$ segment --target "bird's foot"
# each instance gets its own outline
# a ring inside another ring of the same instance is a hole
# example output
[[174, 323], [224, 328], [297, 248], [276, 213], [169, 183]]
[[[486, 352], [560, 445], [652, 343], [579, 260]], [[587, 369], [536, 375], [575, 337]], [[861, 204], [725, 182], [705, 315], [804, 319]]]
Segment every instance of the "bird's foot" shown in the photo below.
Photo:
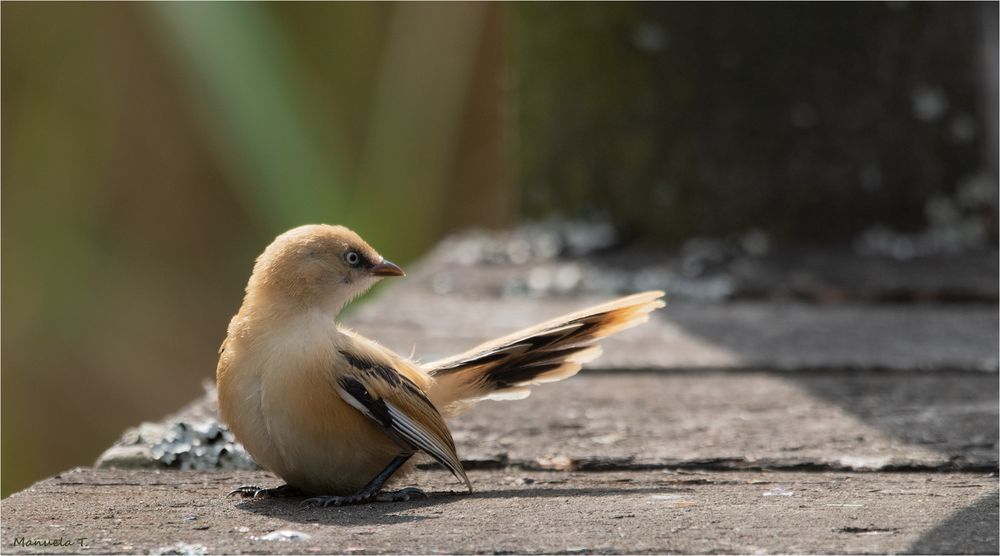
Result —
[[393, 491], [384, 491], [380, 492], [375, 496], [375, 500], [379, 502], [396, 502], [428, 498], [428, 495], [422, 490], [416, 487], [407, 487]]
[[396, 502], [429, 497], [426, 493], [417, 487], [407, 487], [396, 491], [364, 492], [348, 496], [334, 496], [328, 495], [309, 498], [303, 501], [300, 506], [301, 508], [318, 507], [342, 506], [372, 502]]
[[289, 485], [285, 484], [274, 488], [265, 488], [253, 485], [243, 485], [229, 492], [227, 496], [237, 495], [242, 498], [273, 498], [282, 497], [299, 496], [303, 494], [300, 490]]

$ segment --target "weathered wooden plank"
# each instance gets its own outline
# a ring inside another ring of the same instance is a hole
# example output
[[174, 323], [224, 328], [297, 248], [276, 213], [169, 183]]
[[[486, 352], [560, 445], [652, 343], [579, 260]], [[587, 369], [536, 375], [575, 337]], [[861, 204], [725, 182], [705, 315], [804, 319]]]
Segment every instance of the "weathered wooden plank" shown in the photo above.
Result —
[[996, 375], [942, 375], [930, 373], [756, 373], [693, 372], [668, 374], [583, 374], [563, 382], [536, 387], [531, 397], [521, 401], [483, 402], [461, 417], [451, 420], [461, 457], [473, 461], [506, 461], [526, 465], [607, 468], [670, 466], [713, 468], [949, 469], [964, 468], [991, 470], [997, 467], [998, 380]]
[[[853, 469], [994, 470], [998, 462], [998, 376], [991, 373], [838, 372], [786, 373], [702, 371], [658, 373], [584, 373], [560, 383], [538, 386], [526, 400], [499, 402], [485, 401], [450, 421], [461, 457], [471, 467], [519, 466], [533, 468], [631, 469], [669, 467], [716, 469]], [[130, 433], [101, 459], [101, 466], [156, 466], [149, 441], [164, 433], [165, 427], [149, 426], [141, 443], [137, 434]], [[171, 420], [175, 422], [199, 423], [214, 419], [214, 404], [207, 398]], [[192, 440], [159, 443], [160, 452], [174, 453], [181, 450], [180, 459], [189, 459]]]
[[[275, 479], [265, 472], [165, 472], [75, 469], [2, 501], [4, 553], [70, 553], [147, 554], [174, 548], [190, 553], [602, 553], [893, 553], [910, 552], [997, 553], [997, 478], [981, 474], [740, 472], [708, 473], [621, 472], [597, 473], [478, 471], [470, 473], [477, 493], [464, 496], [446, 473], [423, 471], [410, 478], [431, 491], [431, 499], [402, 503], [305, 510], [298, 509], [299, 499], [241, 501], [223, 496], [233, 485], [247, 483], [275, 484]], [[63, 540], [68, 546], [24, 546], [19, 541]], [[297, 532], [287, 535], [300, 540], [263, 540], [282, 529]]]

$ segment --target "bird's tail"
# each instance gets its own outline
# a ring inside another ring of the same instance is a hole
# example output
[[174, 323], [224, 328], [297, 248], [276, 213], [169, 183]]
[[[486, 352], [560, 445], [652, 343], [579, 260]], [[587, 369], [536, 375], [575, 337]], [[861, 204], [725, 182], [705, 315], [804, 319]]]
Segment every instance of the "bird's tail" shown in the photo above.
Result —
[[582, 364], [597, 358], [602, 352], [597, 340], [646, 321], [650, 312], [665, 305], [662, 291], [649, 291], [625, 297], [557, 318], [541, 324], [483, 344], [456, 356], [427, 364], [423, 368], [435, 379], [428, 393], [433, 403], [446, 414], [456, 413], [472, 402], [482, 399], [519, 399], [528, 396], [530, 386], [564, 379], [577, 374]]

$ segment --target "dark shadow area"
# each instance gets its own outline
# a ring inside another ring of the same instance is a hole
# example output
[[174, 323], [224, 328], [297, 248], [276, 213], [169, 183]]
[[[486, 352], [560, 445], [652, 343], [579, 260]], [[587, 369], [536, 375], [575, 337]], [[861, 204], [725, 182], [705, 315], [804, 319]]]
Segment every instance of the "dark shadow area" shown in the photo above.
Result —
[[[957, 468], [993, 470], [997, 468], [1000, 409], [1000, 375], [989, 371], [978, 372], [961, 369], [936, 368], [905, 370], [864, 366], [844, 368], [794, 368], [788, 371], [771, 371], [776, 376], [795, 385], [812, 396], [839, 406], [869, 425], [889, 435], [946, 455]], [[746, 334], [749, 325], [745, 322], [738, 329], [722, 330], [714, 326], [715, 321], [691, 319], [679, 323], [684, 331], [733, 353], [736, 357], [751, 360], [755, 357], [755, 342], [769, 339], [766, 335]], [[799, 343], [789, 353], [806, 353], [827, 348], [829, 344], [844, 343], [845, 338], [831, 338], [824, 342], [824, 332], [803, 330], [803, 323], [784, 323], [781, 335], [769, 338], [771, 342]], [[892, 359], [904, 355], [902, 350], [915, 347], [892, 342], [893, 329], [887, 327], [879, 331], [887, 337], [849, 338], [860, 350], [886, 349], [886, 353], [865, 354], [864, 360]], [[951, 343], [934, 349], [953, 351], [962, 349], [963, 345]], [[913, 336], [932, 342], [934, 336], [923, 331]], [[919, 322], [907, 326], [927, 327], [941, 323]], [[760, 327], [778, 328], [775, 323], [761, 322]], [[665, 312], [660, 318], [670, 318]]]
[[457, 492], [430, 492], [427, 499], [399, 502], [373, 503], [341, 507], [315, 508], [300, 508], [299, 504], [305, 499], [293, 497], [240, 502], [236, 507], [244, 511], [297, 523], [314, 523], [345, 526], [364, 525], [389, 525], [401, 523], [414, 523], [437, 518], [427, 516], [401, 515], [397, 512], [409, 509], [442, 506], [470, 498], [500, 498], [513, 499], [566, 497], [579, 496], [596, 497], [673, 492], [683, 492], [691, 489], [664, 486], [639, 488], [555, 488], [551, 489], [533, 488], [522, 490], [491, 490], [476, 492], [470, 495]]
[[900, 439], [946, 454], [957, 467], [981, 468], [986, 463], [995, 468], [998, 460], [998, 417], [1000, 378], [996, 373], [969, 373], [890, 371], [867, 372], [859, 371], [827, 371], [804, 374], [786, 373], [785, 378], [816, 397], [836, 404], [875, 428]]
[[959, 511], [917, 540], [906, 552], [915, 554], [1000, 554], [1000, 541], [998, 541], [998, 518], [998, 504], [1000, 500], [995, 492], [982, 498], [975, 503]]

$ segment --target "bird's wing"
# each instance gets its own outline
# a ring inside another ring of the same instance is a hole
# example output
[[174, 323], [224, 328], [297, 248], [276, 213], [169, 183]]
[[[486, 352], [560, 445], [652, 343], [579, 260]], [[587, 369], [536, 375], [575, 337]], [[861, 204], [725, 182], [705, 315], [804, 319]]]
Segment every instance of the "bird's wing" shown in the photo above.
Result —
[[391, 362], [378, 360], [369, 355], [344, 350], [340, 351], [349, 365], [349, 372], [338, 374], [336, 389], [343, 400], [375, 422], [382, 430], [405, 449], [425, 452], [466, 484], [471, 493], [471, 484], [457, 455], [453, 439], [441, 415], [419, 387], [411, 380], [394, 369]]
[[614, 333], [646, 321], [650, 312], [665, 305], [662, 291], [649, 291], [625, 297], [556, 318], [541, 324], [483, 344], [457, 356], [424, 365], [423, 370], [435, 380], [428, 390], [429, 398], [446, 413], [457, 411], [469, 402], [484, 398], [499, 399], [514, 399], [528, 396], [530, 385], [561, 380], [577, 374], [583, 363], [593, 360], [602, 353], [597, 341]]

